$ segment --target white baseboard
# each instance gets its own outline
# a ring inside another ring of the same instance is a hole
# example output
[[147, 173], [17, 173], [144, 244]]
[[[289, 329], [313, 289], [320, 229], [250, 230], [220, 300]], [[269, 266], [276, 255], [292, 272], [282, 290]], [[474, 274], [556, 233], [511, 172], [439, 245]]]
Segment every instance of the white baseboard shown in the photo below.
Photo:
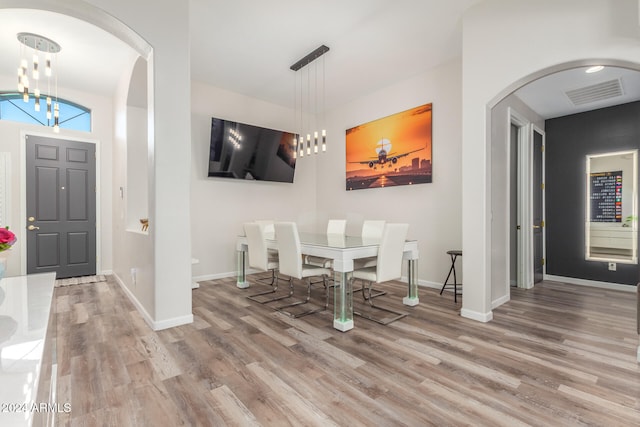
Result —
[[598, 281], [576, 278], [560, 276], [550, 275], [544, 275], [544, 280], [549, 281], [561, 282], [570, 284], [593, 287], [615, 290], [631, 292], [636, 292], [637, 288], [636, 286], [623, 284], [614, 283]]
[[[423, 280], [418, 279], [418, 286], [427, 287], [429, 288], [440, 289], [442, 288], [442, 283], [435, 282]], [[402, 280], [407, 281], [407, 280], [406, 276], [405, 278], [404, 276]]]
[[126, 285], [122, 279], [118, 275], [114, 273], [113, 275], [121, 288], [142, 316], [146, 323], [153, 329], [154, 324], [154, 320], [149, 314], [144, 307]]
[[493, 312], [482, 313], [462, 308], [460, 313], [462, 317], [481, 322], [486, 323], [493, 319]]
[[138, 311], [147, 324], [152, 330], [156, 331], [186, 324], [193, 323], [193, 315], [191, 314], [174, 318], [158, 321], [154, 320], [151, 315], [147, 312], [145, 308], [117, 274], [112, 274], [121, 288]]
[[193, 318], [193, 314], [189, 314], [184, 316], [176, 317], [159, 321], [155, 321], [153, 324], [153, 330], [156, 331], [166, 329], [183, 325], [193, 323], [194, 319]]
[[[234, 272], [219, 273], [215, 274], [211, 274], [196, 276], [193, 277], [193, 281], [197, 282], [209, 280], [214, 280], [232, 277], [236, 277], [237, 276], [237, 272], [233, 271]], [[252, 271], [248, 269], [247, 268], [246, 274], [251, 274], [259, 271]]]
[[510, 301], [510, 295], [506, 295], [497, 299], [492, 302], [492, 309], [494, 309], [507, 302]]
[[105, 275], [114, 275], [113, 270], [103, 270], [97, 274]]
[[[232, 277], [236, 277], [238, 272], [229, 272], [223, 273], [194, 276], [193, 279], [196, 283], [197, 282], [208, 280], [214, 280]], [[427, 287], [437, 289], [441, 289], [442, 283], [435, 282], [423, 280], [418, 280], [418, 286], [423, 287]], [[259, 273], [261, 271], [255, 270], [247, 269], [246, 273], [247, 275], [255, 273]], [[402, 281], [407, 282], [408, 278], [404, 275], [401, 279]]]

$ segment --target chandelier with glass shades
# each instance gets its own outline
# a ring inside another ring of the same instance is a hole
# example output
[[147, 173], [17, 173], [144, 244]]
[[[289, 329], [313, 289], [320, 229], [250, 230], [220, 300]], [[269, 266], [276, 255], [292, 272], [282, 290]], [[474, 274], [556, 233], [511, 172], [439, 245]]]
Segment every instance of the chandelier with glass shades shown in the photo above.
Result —
[[[57, 73], [53, 71], [53, 61], [57, 62], [57, 54], [61, 49], [60, 45], [51, 39], [32, 33], [22, 32], [17, 34], [17, 38], [20, 43], [20, 64], [18, 68], [18, 92], [23, 95], [23, 102], [29, 103], [30, 97], [34, 97], [34, 107], [36, 112], [41, 111], [41, 80], [46, 80], [46, 116], [49, 121], [53, 118], [54, 122], [53, 128], [54, 132], [59, 132], [59, 107], [57, 95]], [[55, 102], [52, 102], [51, 89], [52, 79], [54, 86]], [[42, 76], [42, 64], [44, 64], [44, 76]]]
[[[306, 154], [310, 155], [313, 147], [313, 152], [326, 151], [326, 132], [324, 120], [325, 86], [325, 65], [323, 57], [321, 67], [322, 76], [318, 77], [318, 62], [314, 63], [313, 71], [309, 65], [329, 51], [328, 46], [322, 45], [292, 65], [290, 69], [296, 72], [294, 90], [294, 124], [297, 129], [294, 139], [294, 158], [298, 155], [303, 158], [306, 149]], [[318, 106], [321, 102], [322, 124], [318, 117]], [[322, 86], [319, 91], [318, 84], [319, 78]], [[312, 86], [312, 71], [313, 73], [313, 89]]]

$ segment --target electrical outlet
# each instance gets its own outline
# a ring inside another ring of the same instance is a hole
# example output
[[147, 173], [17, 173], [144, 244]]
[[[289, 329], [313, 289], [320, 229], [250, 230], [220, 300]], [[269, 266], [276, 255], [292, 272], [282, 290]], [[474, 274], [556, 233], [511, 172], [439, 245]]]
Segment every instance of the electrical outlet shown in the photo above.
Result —
[[132, 280], [132, 282], [135, 286], [137, 279], [137, 269], [135, 268], [131, 268], [130, 272]]
[[608, 270], [611, 271], [616, 271], [617, 265], [615, 262], [609, 262], [608, 265]]

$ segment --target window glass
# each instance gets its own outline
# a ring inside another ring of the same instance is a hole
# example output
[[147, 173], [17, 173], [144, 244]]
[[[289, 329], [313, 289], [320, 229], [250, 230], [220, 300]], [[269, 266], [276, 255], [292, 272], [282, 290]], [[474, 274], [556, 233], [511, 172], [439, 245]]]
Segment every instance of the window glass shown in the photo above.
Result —
[[[47, 115], [46, 96], [41, 96], [40, 101], [40, 111], [35, 111], [35, 98], [31, 95], [28, 102], [24, 102], [22, 95], [16, 92], [4, 92], [0, 94], [0, 120], [7, 120], [52, 127], [54, 122], [53, 115], [51, 119], [47, 119]], [[87, 108], [63, 99], [58, 98], [59, 110], [59, 124], [60, 128], [90, 132], [91, 130], [91, 111]]]

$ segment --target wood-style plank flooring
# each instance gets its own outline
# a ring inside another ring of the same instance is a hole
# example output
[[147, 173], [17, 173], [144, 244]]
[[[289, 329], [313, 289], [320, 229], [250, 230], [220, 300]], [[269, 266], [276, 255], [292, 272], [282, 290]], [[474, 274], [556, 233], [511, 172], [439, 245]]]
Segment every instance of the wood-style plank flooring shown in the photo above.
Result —
[[378, 300], [411, 314], [387, 327], [356, 317], [356, 328], [344, 334], [332, 328], [332, 311], [294, 319], [244, 297], [264, 285], [255, 285], [246, 290], [237, 289], [234, 278], [203, 282], [193, 292], [193, 324], [156, 332], [149, 328], [112, 278], [108, 282], [56, 288], [54, 299], [55, 327], [50, 336], [55, 342], [58, 363], [57, 402], [71, 402], [71, 413], [57, 413], [57, 426], [423, 426], [431, 425], [510, 426], [640, 426], [640, 366], [636, 361], [638, 338], [635, 328], [635, 294], [546, 282], [529, 291], [512, 289], [512, 300], [494, 311], [494, 321], [484, 324], [460, 317], [451, 293], [421, 287], [419, 307], [404, 307], [400, 302], [407, 288], [401, 282], [381, 286], [390, 293]]

